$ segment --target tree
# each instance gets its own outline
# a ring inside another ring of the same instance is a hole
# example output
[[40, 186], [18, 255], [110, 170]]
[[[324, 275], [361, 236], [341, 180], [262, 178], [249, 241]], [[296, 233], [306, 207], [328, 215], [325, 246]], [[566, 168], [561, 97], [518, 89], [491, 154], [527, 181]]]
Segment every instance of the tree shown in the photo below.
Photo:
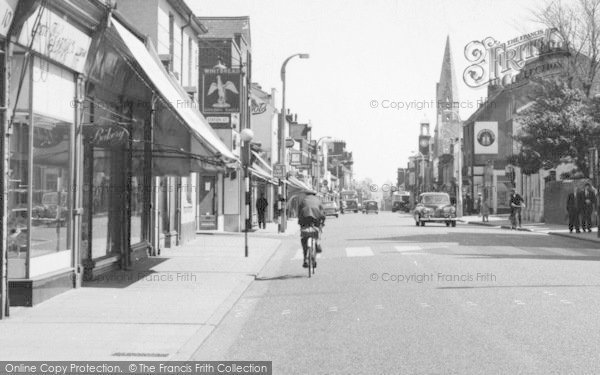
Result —
[[569, 88], [581, 87], [586, 97], [591, 99], [594, 94], [594, 82], [600, 68], [600, 0], [584, 0], [572, 1], [550, 0], [547, 4], [534, 12], [534, 17], [538, 22], [555, 31], [560, 38], [561, 48], [567, 52], [568, 60], [566, 71]]
[[596, 115], [600, 120], [600, 111], [595, 112], [594, 108], [600, 109], [600, 102], [587, 100], [583, 90], [570, 88], [568, 84], [562, 81], [553, 79], [543, 79], [538, 82], [535, 92], [536, 99], [531, 106], [518, 115], [517, 120], [522, 126], [519, 132], [513, 136], [520, 144], [520, 150], [518, 154], [509, 158], [509, 162], [522, 168], [525, 174], [535, 173], [540, 169], [552, 169], [565, 162], [573, 162], [582, 173], [587, 176], [589, 171], [587, 160], [587, 155], [589, 148], [594, 146], [598, 138], [598, 122], [593, 121]]

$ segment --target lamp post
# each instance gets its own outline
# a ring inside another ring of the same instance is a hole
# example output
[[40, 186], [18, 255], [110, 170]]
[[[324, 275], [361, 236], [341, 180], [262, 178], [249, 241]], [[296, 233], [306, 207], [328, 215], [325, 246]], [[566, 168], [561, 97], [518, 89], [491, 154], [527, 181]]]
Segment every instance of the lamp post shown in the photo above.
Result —
[[418, 152], [412, 151], [412, 153], [418, 156], [420, 156], [421, 162], [420, 174], [422, 175], [422, 181], [420, 185], [418, 182], [418, 176], [417, 179], [417, 193], [420, 193], [420, 188], [422, 188], [425, 183], [425, 156], [420, 152]]
[[330, 140], [333, 138], [329, 136], [324, 136], [319, 139], [316, 144], [317, 158], [317, 182], [316, 187], [317, 193], [319, 193], [321, 188], [320, 177], [320, 166], [319, 147], [319, 143], [324, 140]]
[[[279, 163], [284, 165], [286, 164], [285, 157], [285, 135], [286, 113], [286, 107], [285, 103], [286, 95], [286, 82], [285, 77], [287, 64], [292, 58], [297, 57], [304, 59], [309, 58], [309, 54], [303, 53], [297, 53], [286, 58], [283, 63], [281, 69], [282, 91], [282, 105], [278, 130], [279, 132]], [[280, 200], [282, 204], [282, 207], [280, 215], [280, 221], [278, 231], [281, 233], [285, 232], [287, 223], [286, 204], [286, 188], [281, 179], [280, 178], [279, 184], [281, 188], [281, 195]]]
[[248, 234], [250, 223], [250, 206], [251, 202], [250, 195], [250, 175], [249, 171], [250, 157], [250, 143], [255, 135], [252, 130], [248, 128], [244, 128], [241, 133], [241, 138], [244, 143], [243, 152], [244, 152], [243, 163], [244, 174], [245, 192], [245, 226], [244, 230], [245, 236], [245, 257], [248, 257]]
[[462, 140], [459, 136], [458, 138], [452, 139], [452, 143], [455, 148], [458, 144], [458, 152], [454, 148], [454, 155], [452, 155], [456, 158], [457, 174], [457, 189], [458, 191], [456, 196], [457, 214], [458, 218], [463, 216], [462, 191]]

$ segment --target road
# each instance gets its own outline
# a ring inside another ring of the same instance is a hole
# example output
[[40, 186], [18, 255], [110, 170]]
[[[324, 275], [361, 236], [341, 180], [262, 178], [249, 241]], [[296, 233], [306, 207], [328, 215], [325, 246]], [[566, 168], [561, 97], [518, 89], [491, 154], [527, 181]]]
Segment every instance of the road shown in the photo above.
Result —
[[299, 256], [299, 240], [287, 241], [214, 332], [194, 354], [195, 360], [273, 360], [274, 374], [460, 374], [475, 373], [498, 374], [598, 373], [600, 368], [598, 312], [600, 308], [600, 253], [592, 244], [544, 234], [513, 231], [461, 224], [454, 228], [433, 224], [417, 228], [409, 215], [383, 212], [378, 215], [348, 214], [328, 219], [323, 240], [323, 251], [314, 278], [308, 279]]

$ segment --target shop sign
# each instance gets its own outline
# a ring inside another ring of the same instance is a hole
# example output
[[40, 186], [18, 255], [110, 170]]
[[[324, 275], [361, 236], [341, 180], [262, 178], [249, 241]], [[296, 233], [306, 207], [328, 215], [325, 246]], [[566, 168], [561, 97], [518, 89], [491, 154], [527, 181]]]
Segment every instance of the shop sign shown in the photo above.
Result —
[[91, 38], [83, 32], [67, 22], [66, 20], [50, 10], [45, 8], [40, 7], [25, 23], [19, 38], [19, 44], [26, 46], [30, 45], [35, 21], [41, 10], [42, 14], [40, 23], [33, 41], [32, 48], [37, 52], [59, 63], [79, 72], [83, 71], [87, 55], [91, 42]]
[[0, 35], [5, 38], [11, 25], [13, 19], [17, 4], [17, 0], [0, 0]]
[[504, 86], [514, 83], [518, 74], [528, 62], [535, 60], [541, 55], [555, 51], [564, 45], [556, 29], [546, 29], [523, 35], [510, 40], [505, 43], [501, 43], [492, 37], [488, 37], [480, 41], [472, 41], [464, 48], [464, 55], [470, 64], [463, 72], [463, 79], [467, 86], [474, 88], [488, 84]]
[[240, 112], [240, 103], [241, 95], [240, 95], [242, 80], [242, 72], [238, 69], [205, 69], [202, 75], [202, 112], [206, 114], [211, 113], [225, 113]]
[[497, 140], [498, 126], [497, 122], [475, 122], [474, 128], [475, 136], [475, 154], [498, 154], [498, 142]]
[[224, 115], [222, 116], [206, 116], [206, 119], [209, 124], [215, 129], [232, 129], [230, 115]]
[[105, 147], [107, 148], [121, 146], [127, 142], [129, 137], [129, 133], [127, 129], [121, 126], [115, 125], [110, 126], [88, 125], [84, 127], [84, 135], [86, 141], [97, 147]]
[[251, 110], [251, 114], [254, 115], [259, 115], [265, 113], [267, 109], [267, 103], [262, 101], [258, 98], [252, 94], [251, 99], [251, 105], [250, 103]]
[[68, 129], [56, 127], [51, 129], [39, 127], [35, 126], [34, 129], [34, 136], [33, 143], [35, 148], [51, 148], [56, 146], [66, 139], [68, 140]]
[[285, 179], [286, 177], [286, 169], [284, 164], [275, 164], [273, 167], [273, 177], [277, 179]]

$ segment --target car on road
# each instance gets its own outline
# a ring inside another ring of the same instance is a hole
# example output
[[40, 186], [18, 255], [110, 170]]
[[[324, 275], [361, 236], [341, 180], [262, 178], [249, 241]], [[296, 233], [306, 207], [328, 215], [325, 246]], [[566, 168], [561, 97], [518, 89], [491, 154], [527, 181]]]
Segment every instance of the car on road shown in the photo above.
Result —
[[327, 216], [332, 216], [339, 217], [339, 211], [338, 207], [336, 203], [332, 201], [327, 201], [329, 202], [323, 202], [322, 205], [324, 213]]
[[359, 209], [358, 204], [358, 202], [354, 200], [347, 200], [345, 201], [346, 205], [345, 210], [350, 211], [354, 211], [352, 212], [358, 213]]
[[437, 222], [444, 223], [448, 226], [456, 227], [456, 207], [451, 203], [449, 195], [447, 193], [439, 192], [428, 192], [420, 194], [414, 212], [414, 219], [417, 226], [425, 226], [425, 222]]
[[363, 208], [362, 212], [366, 214], [373, 213], [378, 214], [379, 210], [378, 209], [378, 205], [377, 201], [372, 200], [368, 200], [368, 201], [363, 202]]

